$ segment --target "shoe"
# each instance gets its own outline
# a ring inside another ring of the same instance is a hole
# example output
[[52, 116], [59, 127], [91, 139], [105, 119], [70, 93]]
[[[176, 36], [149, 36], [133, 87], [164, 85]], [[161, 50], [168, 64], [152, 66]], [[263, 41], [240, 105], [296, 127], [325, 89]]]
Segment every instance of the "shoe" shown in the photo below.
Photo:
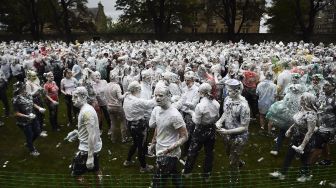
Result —
[[123, 166], [127, 167], [132, 165], [134, 163], [131, 161], [126, 160], [123, 162]]
[[297, 153], [302, 154], [304, 153], [304, 148], [303, 148], [299, 146], [292, 145], [292, 149], [294, 149]]
[[4, 122], [1, 122], [0, 120], [0, 126], [4, 126]]
[[271, 153], [270, 154], [274, 155], [275, 156], [279, 155], [278, 154], [278, 151], [273, 150], [269, 152]]
[[313, 176], [314, 175], [304, 175], [300, 176], [298, 179], [297, 177], [297, 181], [303, 183], [311, 180]]
[[146, 157], [151, 158], [157, 157], [156, 156], [156, 155], [152, 153], [151, 154], [150, 153], [146, 154]]
[[121, 142], [123, 143], [127, 143], [128, 141], [128, 139], [127, 138], [123, 138]]
[[36, 157], [40, 155], [40, 153], [36, 150], [33, 151], [29, 154], [33, 156]]
[[185, 178], [189, 178], [193, 175], [190, 173], [185, 173], [185, 169], [182, 170], [182, 174]]
[[147, 164], [145, 168], [140, 167], [142, 168], [140, 168], [140, 173], [153, 172], [151, 171], [155, 168], [154, 167], [153, 165], [149, 165]]
[[284, 175], [280, 172], [278, 171], [274, 171], [276, 172], [269, 173], [270, 176], [274, 178], [279, 178], [277, 179], [284, 180], [285, 179], [285, 175]]
[[319, 165], [324, 166], [328, 166], [332, 165], [332, 161], [330, 160], [323, 159], [325, 160], [320, 160], [322, 161], [318, 162]]
[[41, 137], [47, 137], [48, 136], [46, 131], [42, 131], [40, 134]]
[[332, 183], [329, 183], [329, 186], [332, 187], [336, 187], [336, 182]]

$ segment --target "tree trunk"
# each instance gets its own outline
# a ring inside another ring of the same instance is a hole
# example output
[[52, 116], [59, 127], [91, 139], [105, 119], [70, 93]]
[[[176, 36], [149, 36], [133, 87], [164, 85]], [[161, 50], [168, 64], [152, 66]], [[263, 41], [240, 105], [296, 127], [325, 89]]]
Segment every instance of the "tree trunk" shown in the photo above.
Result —
[[66, 0], [61, 0], [61, 3], [64, 15], [63, 13], [64, 30], [65, 29], [66, 40], [68, 44], [73, 41], [73, 39], [71, 29], [69, 22], [68, 6], [66, 2], [64, 1]]

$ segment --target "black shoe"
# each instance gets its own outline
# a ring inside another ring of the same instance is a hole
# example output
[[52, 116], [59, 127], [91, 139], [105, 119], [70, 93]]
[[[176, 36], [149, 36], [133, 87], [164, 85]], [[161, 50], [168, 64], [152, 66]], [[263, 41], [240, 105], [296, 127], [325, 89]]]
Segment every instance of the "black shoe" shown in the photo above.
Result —
[[322, 161], [318, 162], [319, 165], [324, 166], [328, 166], [332, 165], [332, 161], [330, 160], [320, 160]]

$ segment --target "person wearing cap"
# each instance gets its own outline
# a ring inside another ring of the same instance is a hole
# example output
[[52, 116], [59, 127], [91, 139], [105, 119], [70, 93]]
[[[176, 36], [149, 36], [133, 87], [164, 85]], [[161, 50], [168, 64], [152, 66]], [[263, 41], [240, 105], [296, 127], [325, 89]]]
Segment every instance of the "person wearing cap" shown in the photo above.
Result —
[[137, 149], [138, 153], [138, 158], [141, 167], [140, 169], [140, 173], [149, 172], [153, 169], [153, 166], [147, 164], [145, 158], [147, 143], [147, 132], [148, 126], [147, 128], [148, 123], [145, 117], [146, 112], [154, 107], [156, 103], [152, 98], [148, 100], [140, 98], [141, 89], [141, 85], [136, 81], [132, 81], [128, 86], [128, 90], [130, 94], [125, 96], [123, 108], [125, 113], [125, 115], [127, 122], [127, 126], [129, 130], [133, 140], [133, 145], [130, 147], [126, 161], [122, 165], [127, 166], [131, 165], [131, 159]]
[[315, 164], [321, 154], [323, 159], [318, 164], [327, 166], [332, 164], [331, 158], [330, 154], [331, 154], [329, 143], [334, 137], [336, 133], [336, 124], [335, 126], [336, 118], [336, 91], [335, 93], [336, 85], [335, 81], [331, 77], [327, 77], [324, 85], [323, 86], [323, 92], [320, 96], [318, 100], [319, 110], [318, 108], [319, 120], [319, 128], [315, 133], [313, 138], [314, 140], [314, 144], [312, 152], [310, 158], [310, 164]]
[[49, 110], [49, 121], [53, 131], [60, 131], [60, 128], [58, 124], [58, 104], [59, 106], [58, 98], [59, 100], [58, 93], [59, 89], [54, 80], [54, 77], [52, 72], [47, 72], [49, 73], [44, 73], [45, 78], [46, 76], [47, 81], [44, 85], [43, 87], [45, 92], [46, 100], [47, 105]]
[[[194, 81], [195, 77], [195, 76], [194, 72], [190, 71], [185, 73], [185, 81], [186, 85], [183, 89], [183, 93], [179, 100], [176, 104], [175, 107], [181, 111], [183, 117], [187, 127], [188, 133], [191, 136], [194, 130], [195, 126], [191, 116], [188, 112], [190, 110], [194, 110], [200, 99], [199, 93], [198, 90], [198, 86], [196, 86]], [[187, 155], [190, 144], [190, 136], [189, 139], [185, 144], [183, 148], [182, 155], [183, 159]]]
[[195, 128], [193, 133], [191, 136], [191, 141], [184, 169], [184, 174], [186, 175], [192, 172], [198, 153], [201, 149], [204, 145], [205, 155], [203, 170], [205, 180], [209, 180], [208, 179], [212, 170], [212, 165], [214, 157], [213, 152], [215, 141], [215, 136], [216, 128], [215, 124], [219, 117], [219, 103], [213, 98], [211, 93], [212, 89], [211, 85], [207, 83], [204, 83], [199, 86], [199, 93], [201, 98], [200, 102], [196, 106], [195, 111], [191, 111], [192, 119], [195, 124]]
[[64, 96], [67, 109], [68, 126], [72, 126], [73, 124], [73, 114], [75, 114], [77, 115], [79, 110], [75, 107], [73, 106], [72, 99], [72, 93], [79, 84], [78, 85], [78, 80], [72, 76], [72, 71], [68, 68], [64, 70], [64, 77], [61, 81], [60, 87], [61, 91], [61, 92]]
[[242, 162], [240, 158], [243, 148], [247, 142], [248, 136], [248, 128], [250, 120], [250, 109], [248, 104], [245, 98], [241, 94], [241, 82], [235, 79], [230, 79], [225, 82], [229, 94], [224, 101], [223, 110], [224, 111], [220, 119], [216, 123], [217, 131], [223, 135], [225, 144], [227, 148], [227, 153], [229, 156], [229, 167], [231, 172], [232, 172], [230, 181], [233, 183], [237, 183], [238, 179], [238, 173]]
[[[260, 126], [262, 130], [264, 130], [265, 122], [265, 117], [269, 108], [276, 100], [277, 90], [276, 86], [273, 82], [273, 72], [268, 71], [265, 75], [265, 79], [258, 84], [257, 86], [256, 93], [258, 97], [258, 106], [259, 112]], [[270, 135], [271, 133], [272, 125], [270, 120], [268, 123], [268, 134]]]
[[33, 103], [33, 97], [29, 94], [27, 92], [25, 83], [21, 82], [16, 82], [14, 85], [14, 92], [13, 103], [14, 115], [16, 118], [16, 123], [23, 132], [25, 134], [26, 140], [26, 146], [28, 147], [30, 154], [31, 155], [35, 157], [40, 155], [40, 154], [34, 146], [33, 143], [39, 136], [41, 132], [39, 122], [36, 117], [34, 113], [34, 107], [42, 113], [44, 113], [45, 109]]
[[72, 101], [74, 106], [80, 109], [78, 117], [78, 122], [77, 129], [78, 135], [77, 135], [79, 142], [78, 151], [76, 155], [73, 160], [71, 167], [71, 173], [76, 179], [80, 184], [85, 185], [86, 183], [83, 174], [87, 172], [95, 172], [96, 177], [99, 184], [102, 178], [102, 173], [100, 169], [99, 162], [99, 153], [102, 148], [102, 141], [100, 135], [99, 124], [97, 115], [95, 110], [92, 106], [87, 103], [88, 93], [85, 87], [80, 86], [75, 89], [72, 94]]
[[149, 152], [154, 153], [155, 149], [156, 159], [156, 168], [152, 183], [153, 188], [161, 187], [165, 187], [166, 182], [170, 176], [172, 178], [172, 182], [175, 187], [183, 187], [182, 184], [181, 177], [179, 174], [177, 166], [178, 164], [178, 160], [181, 155], [181, 151], [180, 147], [186, 142], [188, 138], [188, 134], [185, 123], [181, 114], [178, 110], [171, 105], [171, 95], [169, 91], [168, 87], [162, 84], [157, 84], [157, 85], [154, 91], [155, 98], [157, 105], [153, 110], [149, 123], [149, 127], [155, 129], [151, 144], [149, 147]]
[[124, 111], [122, 107], [122, 100], [124, 99], [125, 95], [122, 94], [122, 91], [118, 81], [119, 81], [119, 79], [118, 72], [111, 71], [110, 78], [110, 83], [107, 84], [104, 90], [104, 95], [106, 99], [108, 112], [109, 112], [109, 116], [111, 120], [111, 127], [108, 133], [110, 136], [111, 134], [111, 139], [112, 143], [116, 143], [116, 136], [115, 134], [117, 123], [120, 122], [121, 138], [123, 143], [127, 143], [127, 132], [125, 115]]

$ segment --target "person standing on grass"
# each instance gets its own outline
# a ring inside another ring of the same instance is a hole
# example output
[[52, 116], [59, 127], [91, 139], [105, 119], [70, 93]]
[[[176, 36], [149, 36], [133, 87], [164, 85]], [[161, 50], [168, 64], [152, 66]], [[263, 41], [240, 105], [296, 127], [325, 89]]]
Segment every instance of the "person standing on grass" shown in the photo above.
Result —
[[68, 126], [72, 126], [73, 124], [73, 114], [78, 115], [78, 109], [73, 106], [72, 99], [72, 93], [78, 85], [78, 83], [77, 79], [72, 76], [72, 72], [71, 70], [67, 68], [64, 72], [64, 77], [61, 81], [60, 88], [61, 86], [61, 91], [64, 95], [66, 106], [67, 108]]
[[26, 138], [26, 146], [28, 147], [30, 154], [31, 155], [35, 157], [39, 156], [40, 154], [34, 146], [33, 143], [39, 136], [41, 132], [39, 122], [36, 117], [34, 113], [34, 108], [38, 110], [40, 111], [38, 112], [44, 113], [45, 109], [33, 103], [33, 97], [29, 94], [27, 92], [25, 83], [21, 82], [16, 82], [14, 85], [14, 96], [13, 101], [14, 111], [14, 115], [16, 118], [16, 123], [19, 127], [24, 133]]
[[80, 109], [78, 117], [78, 122], [77, 129], [79, 144], [78, 150], [79, 150], [74, 158], [71, 166], [72, 174], [80, 184], [86, 184], [85, 180], [83, 176], [86, 172], [94, 172], [96, 175], [99, 184], [102, 179], [102, 173], [99, 166], [99, 153], [102, 147], [102, 141], [100, 137], [99, 123], [96, 111], [92, 106], [87, 103], [88, 93], [85, 87], [80, 86], [75, 89], [72, 94], [72, 100], [74, 106]]
[[155, 100], [148, 100], [140, 98], [141, 89], [141, 85], [136, 81], [132, 81], [128, 86], [128, 91], [131, 93], [125, 97], [124, 102], [124, 106], [123, 106], [127, 123], [127, 125], [133, 140], [133, 144], [130, 148], [128, 153], [127, 160], [122, 164], [125, 166], [129, 166], [131, 163], [131, 159], [136, 150], [138, 150], [138, 158], [141, 167], [140, 170], [141, 173], [148, 172], [152, 171], [153, 166], [146, 163], [145, 155], [147, 150], [147, 134], [148, 124], [145, 118], [145, 114], [148, 110], [153, 108], [155, 105]]
[[[266, 79], [260, 82], [257, 86], [256, 93], [258, 97], [258, 105], [260, 122], [260, 126], [263, 131], [265, 128], [265, 117], [269, 108], [276, 100], [277, 88], [275, 84], [273, 82], [273, 73], [269, 71], [265, 73], [265, 77]], [[268, 129], [267, 130], [268, 135], [271, 135], [272, 124], [270, 120], [267, 125]]]
[[156, 159], [156, 170], [152, 181], [152, 185], [154, 188], [159, 187], [164, 187], [167, 179], [170, 177], [172, 177], [173, 184], [177, 187], [183, 187], [181, 180], [177, 167], [179, 157], [180, 159], [181, 151], [180, 146], [186, 142], [188, 138], [188, 134], [185, 123], [181, 114], [176, 108], [172, 107], [170, 101], [171, 95], [167, 86], [162, 85], [158, 83], [154, 91], [155, 98], [158, 106], [153, 109], [149, 123], [149, 127], [155, 129], [151, 145], [148, 152], [152, 152], [155, 148], [157, 158]]
[[245, 98], [241, 94], [241, 82], [235, 79], [230, 79], [225, 82], [229, 95], [225, 98], [223, 109], [223, 113], [220, 119], [216, 123], [217, 131], [223, 135], [226, 147], [226, 151], [229, 157], [229, 166], [231, 173], [230, 179], [230, 183], [238, 183], [239, 179], [238, 178], [239, 169], [241, 165], [240, 155], [242, 154], [243, 148], [246, 144], [248, 139], [248, 128], [250, 120], [250, 109], [248, 103]]
[[[0, 63], [0, 92], [1, 90], [0, 95], [0, 99], [4, 105], [5, 111], [5, 116], [8, 117], [9, 117], [9, 107], [7, 95], [7, 81], [8, 81], [6, 77], [1, 68], [1, 62]], [[4, 124], [5, 123], [0, 120], [0, 126], [3, 126]], [[0, 60], [1, 61], [1, 58]]]
[[184, 174], [188, 175], [192, 170], [199, 152], [204, 145], [205, 155], [203, 170], [203, 176], [206, 182], [208, 181], [212, 170], [214, 143], [215, 145], [215, 136], [216, 128], [215, 124], [219, 117], [219, 109], [220, 105], [212, 96], [212, 86], [208, 83], [204, 83], [199, 86], [199, 93], [201, 98], [200, 102], [196, 106], [195, 111], [189, 111], [192, 115], [192, 119], [195, 124], [195, 129], [191, 137], [191, 141], [184, 170]]
[[44, 73], [44, 77], [46, 77], [47, 81], [44, 85], [44, 90], [46, 94], [46, 102], [49, 109], [49, 120], [53, 131], [60, 131], [60, 129], [58, 123], [58, 107], [59, 103], [58, 100], [58, 91], [59, 89], [54, 80], [54, 77], [52, 72], [47, 72], [49, 73]]

